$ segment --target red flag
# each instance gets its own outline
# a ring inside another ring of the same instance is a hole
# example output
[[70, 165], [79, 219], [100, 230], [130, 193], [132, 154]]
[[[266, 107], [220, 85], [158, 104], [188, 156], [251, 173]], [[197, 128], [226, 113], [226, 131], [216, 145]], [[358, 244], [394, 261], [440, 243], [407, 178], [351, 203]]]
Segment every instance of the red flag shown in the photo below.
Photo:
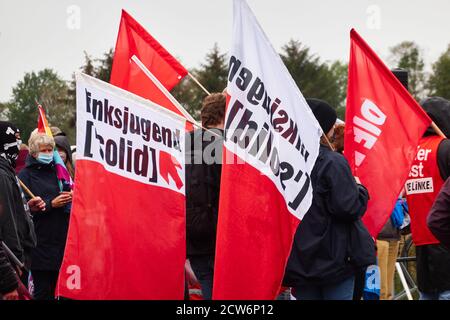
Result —
[[213, 290], [213, 299], [274, 299], [279, 291], [297, 227], [312, 202], [312, 191], [310, 175], [319, 151], [320, 127], [301, 93], [276, 52], [271, 45], [245, 1], [235, 0], [233, 35], [227, 91], [229, 95], [225, 123], [224, 163], [222, 169]]
[[149, 78], [131, 59], [135, 55], [158, 80], [169, 91], [180, 82], [182, 78], [188, 74], [187, 70], [148, 33], [145, 29], [124, 10], [122, 10], [122, 14], [112, 67], [110, 83], [114, 85], [148, 99], [165, 107], [181, 115], [181, 113], [165, 96]]
[[360, 178], [363, 185], [367, 187], [370, 197], [368, 208], [363, 220], [371, 235], [376, 238], [392, 212], [396, 201], [408, 176], [411, 165], [416, 153], [420, 138], [431, 123], [431, 120], [414, 99], [375, 53], [353, 28], [350, 34], [351, 40], [345, 134], [345, 145], [344, 152], [354, 175]]
[[184, 120], [148, 101], [108, 84], [82, 74], [77, 76], [77, 147], [80, 152], [77, 158], [76, 181], [69, 228], [64, 257], [59, 276], [57, 296], [83, 300], [88, 299], [102, 300], [119, 299], [184, 299], [184, 268], [186, 260], [184, 162]]

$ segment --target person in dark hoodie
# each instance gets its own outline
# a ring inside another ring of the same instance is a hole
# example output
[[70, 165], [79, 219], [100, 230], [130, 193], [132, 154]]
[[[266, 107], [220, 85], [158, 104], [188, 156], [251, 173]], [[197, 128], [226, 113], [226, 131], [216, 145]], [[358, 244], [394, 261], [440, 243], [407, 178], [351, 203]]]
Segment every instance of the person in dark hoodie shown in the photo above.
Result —
[[[375, 249], [374, 242], [361, 220], [366, 210], [369, 197], [367, 189], [359, 183], [353, 176], [346, 160], [342, 154], [332, 151], [322, 138], [318, 157], [311, 175], [313, 190], [313, 198], [311, 207], [302, 220], [295, 234], [293, 245], [286, 269], [283, 285], [292, 287], [294, 295], [298, 300], [352, 300], [354, 287], [355, 273], [363, 267], [375, 263]], [[337, 116], [335, 111], [327, 102], [317, 99], [306, 99], [326, 136], [330, 139], [333, 135], [333, 129]]]
[[[409, 176], [405, 186], [410, 217], [412, 238], [416, 248], [417, 281], [421, 300], [450, 300], [450, 250], [441, 244], [439, 240], [435, 238], [427, 226], [427, 217], [438, 194], [445, 181], [450, 176], [450, 140], [439, 136], [430, 126], [419, 143], [417, 155], [413, 162]], [[442, 131], [446, 137], [450, 137], [450, 101], [440, 97], [431, 97], [422, 101], [421, 106]]]
[[53, 159], [53, 151], [55, 147], [54, 139], [42, 133], [35, 133], [30, 136], [29, 142], [30, 154], [27, 159], [25, 168], [19, 173], [19, 177], [35, 195], [39, 195], [44, 201], [46, 205], [46, 210], [34, 213], [33, 218], [35, 224], [37, 237], [37, 246], [32, 252], [32, 257], [31, 272], [33, 279], [35, 288], [34, 297], [38, 300], [45, 299], [49, 300], [55, 298], [55, 290], [59, 269], [61, 265], [64, 252], [69, 222], [69, 211], [65, 209], [71, 202], [73, 194], [69, 191], [64, 191], [60, 189]]
[[[30, 211], [35, 212], [45, 210], [45, 204], [42, 199], [38, 197], [31, 199], [27, 202], [21, 189], [14, 169], [19, 152], [19, 147], [21, 143], [20, 136], [20, 132], [16, 126], [9, 122], [0, 121], [0, 189], [2, 213], [2, 222], [0, 225], [0, 237], [20, 262], [24, 264], [25, 269], [29, 270], [31, 263], [31, 251], [36, 245], [36, 237], [33, 222], [31, 216]], [[22, 282], [27, 286], [27, 275], [25, 270], [17, 270], [22, 276]]]

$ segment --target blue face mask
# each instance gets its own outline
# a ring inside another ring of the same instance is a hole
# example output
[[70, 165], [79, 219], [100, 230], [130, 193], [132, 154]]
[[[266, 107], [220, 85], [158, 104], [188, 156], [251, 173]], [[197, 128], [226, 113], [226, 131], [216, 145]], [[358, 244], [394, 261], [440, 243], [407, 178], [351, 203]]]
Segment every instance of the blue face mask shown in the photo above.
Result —
[[53, 159], [53, 154], [43, 153], [39, 153], [38, 158], [37, 156], [37, 161], [43, 164], [49, 164]]

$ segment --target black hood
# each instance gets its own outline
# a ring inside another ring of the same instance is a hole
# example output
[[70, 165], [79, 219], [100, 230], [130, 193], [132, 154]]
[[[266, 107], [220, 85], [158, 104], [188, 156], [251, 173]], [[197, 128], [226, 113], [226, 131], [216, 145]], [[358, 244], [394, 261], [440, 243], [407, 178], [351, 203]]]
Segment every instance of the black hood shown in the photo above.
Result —
[[56, 146], [61, 148], [65, 151], [68, 156], [68, 160], [72, 165], [72, 154], [70, 144], [68, 138], [65, 136], [55, 136], [54, 138], [55, 144]]
[[[422, 107], [439, 128], [440, 128], [447, 138], [450, 138], [450, 101], [440, 97], [432, 97], [424, 99], [420, 102]], [[426, 130], [425, 136], [436, 135], [435, 131], [431, 127]]]

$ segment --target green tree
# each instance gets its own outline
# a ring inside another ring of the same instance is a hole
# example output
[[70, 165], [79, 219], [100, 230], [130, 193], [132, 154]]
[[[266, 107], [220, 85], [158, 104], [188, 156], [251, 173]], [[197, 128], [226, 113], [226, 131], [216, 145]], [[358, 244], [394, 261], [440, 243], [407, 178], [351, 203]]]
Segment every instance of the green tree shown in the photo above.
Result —
[[450, 43], [447, 49], [432, 66], [433, 72], [429, 79], [427, 87], [430, 91], [430, 95], [435, 96], [440, 96], [447, 99], [450, 99]]
[[19, 81], [13, 89], [13, 98], [9, 104], [7, 114], [7, 118], [18, 126], [22, 133], [22, 137], [23, 141], [27, 141], [32, 130], [36, 129], [38, 116], [38, 110], [36, 102], [40, 103], [46, 111], [48, 121], [51, 125], [60, 127], [64, 131], [69, 131], [70, 127], [67, 120], [70, 113], [70, 107], [68, 101], [68, 87], [65, 81], [60, 78], [52, 69], [45, 69], [36, 73], [34, 72], [26, 73], [23, 80]]
[[[113, 60], [114, 56], [114, 51], [112, 48], [105, 53], [104, 53], [102, 58], [97, 58], [95, 59], [85, 51], [84, 53], [85, 57], [84, 63], [79, 69], [81, 72], [106, 82], [109, 82], [111, 73]], [[72, 80], [69, 85], [68, 92], [68, 96], [70, 107], [70, 114], [68, 123], [72, 130], [75, 130], [76, 122], [76, 87], [75, 74], [72, 75]], [[73, 143], [74, 141], [71, 136], [70, 138]]]
[[345, 111], [347, 91], [348, 75], [348, 64], [343, 63], [340, 61], [336, 61], [330, 66], [330, 70], [339, 88], [338, 99], [339, 103], [336, 111], [339, 119], [345, 120]]
[[319, 57], [310, 53], [310, 49], [299, 42], [291, 39], [282, 49], [281, 58], [298, 86], [305, 97], [322, 99], [326, 101], [335, 108], [342, 107], [344, 104], [346, 95], [345, 91], [346, 73], [344, 72], [347, 67], [338, 61], [331, 65], [320, 61]]
[[390, 60], [394, 62], [395, 67], [404, 69], [408, 71], [408, 84], [409, 90], [416, 100], [419, 100], [424, 97], [425, 93], [426, 76], [424, 70], [424, 61], [422, 52], [419, 46], [415, 43], [411, 41], [405, 41], [389, 49], [391, 53]]
[[[206, 56], [204, 63], [198, 68], [191, 70], [191, 74], [210, 92], [222, 92], [227, 85], [228, 65], [227, 55], [225, 53], [221, 53], [217, 43], [214, 46]], [[199, 119], [200, 112], [202, 101], [206, 96], [206, 94], [193, 80], [186, 76], [172, 91], [172, 93], [177, 100], [183, 105], [194, 118]]]
[[7, 114], [9, 107], [10, 104], [8, 103], [0, 103], [0, 121], [4, 121], [7, 120]]

